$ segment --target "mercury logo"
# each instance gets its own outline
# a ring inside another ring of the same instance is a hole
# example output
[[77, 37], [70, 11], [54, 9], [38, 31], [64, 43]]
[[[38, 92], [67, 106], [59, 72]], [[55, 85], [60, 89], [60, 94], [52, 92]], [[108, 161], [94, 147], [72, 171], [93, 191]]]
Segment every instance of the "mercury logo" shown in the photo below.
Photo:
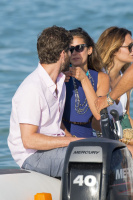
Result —
[[124, 179], [128, 177], [129, 175], [129, 177], [133, 177], [133, 169], [129, 168], [125, 168], [121, 169], [117, 169], [116, 172], [116, 180], [120, 179]]
[[74, 151], [73, 155], [74, 154], [97, 154], [101, 151]]

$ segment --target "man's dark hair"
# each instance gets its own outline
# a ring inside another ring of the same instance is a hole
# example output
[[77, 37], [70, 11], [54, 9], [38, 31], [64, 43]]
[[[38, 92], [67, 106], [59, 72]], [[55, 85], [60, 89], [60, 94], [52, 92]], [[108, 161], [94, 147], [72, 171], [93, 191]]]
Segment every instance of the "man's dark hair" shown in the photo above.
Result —
[[61, 27], [54, 26], [47, 28], [43, 30], [41, 34], [39, 36], [37, 42], [37, 46], [38, 56], [41, 64], [45, 63], [46, 64], [56, 63], [59, 59], [60, 55], [63, 50], [66, 51], [68, 51], [69, 45], [72, 40], [72, 36], [71, 33], [62, 27]]

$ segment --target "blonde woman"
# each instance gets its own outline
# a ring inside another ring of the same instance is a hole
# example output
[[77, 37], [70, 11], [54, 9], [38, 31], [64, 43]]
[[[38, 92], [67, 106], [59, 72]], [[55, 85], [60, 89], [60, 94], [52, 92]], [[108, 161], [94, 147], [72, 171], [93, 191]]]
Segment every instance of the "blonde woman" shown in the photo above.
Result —
[[[109, 75], [110, 79], [110, 90], [112, 90], [116, 85], [121, 78], [125, 70], [133, 61], [133, 53], [132, 48], [133, 40], [131, 36], [132, 35], [130, 31], [124, 28], [114, 27], [110, 27], [103, 32], [99, 38], [98, 43], [97, 41], [97, 46], [103, 62], [105, 71]], [[114, 104], [108, 107], [108, 111], [110, 114], [110, 110], [115, 109], [119, 112], [121, 123], [123, 129], [133, 127], [133, 121], [130, 115], [130, 91], [128, 91], [128, 92], [124, 94], [114, 102]], [[127, 116], [128, 114], [129, 122], [125, 121], [127, 124], [124, 124], [124, 120]], [[111, 119], [111, 114], [110, 117]]]
[[[116, 86], [125, 71], [133, 61], [133, 44], [132, 33], [128, 30], [124, 28], [114, 27], [110, 27], [103, 32], [99, 38], [97, 43], [97, 47], [103, 62], [105, 72], [109, 75], [110, 81], [110, 92]], [[113, 118], [110, 114], [110, 110], [115, 109], [117, 110], [119, 114], [119, 118], [121, 122], [122, 128], [124, 129], [133, 127], [133, 121], [130, 115], [130, 91], [128, 91], [114, 101], [113, 100], [108, 93], [107, 97], [108, 105], [110, 105], [108, 108], [108, 112], [111, 119]]]

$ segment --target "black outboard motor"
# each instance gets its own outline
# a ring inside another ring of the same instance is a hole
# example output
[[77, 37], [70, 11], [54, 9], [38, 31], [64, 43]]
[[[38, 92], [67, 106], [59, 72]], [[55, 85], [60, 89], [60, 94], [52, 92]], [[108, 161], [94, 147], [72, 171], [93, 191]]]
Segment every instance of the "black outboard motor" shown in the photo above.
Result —
[[61, 197], [60, 200], [117, 200], [115, 199], [122, 200], [133, 200], [133, 161], [130, 153], [127, 148], [125, 144], [122, 143], [117, 140], [114, 140], [106, 138], [89, 138], [86, 139], [70, 143], [66, 154], [63, 172], [62, 181]]
[[103, 108], [105, 109], [101, 110], [100, 114], [101, 116], [101, 122], [102, 136], [105, 138], [114, 139], [119, 139], [117, 138], [116, 138], [116, 134], [114, 132], [111, 127], [109, 118], [107, 108]]
[[114, 129], [115, 136], [117, 134], [118, 139], [122, 139], [123, 133], [122, 127], [119, 120], [119, 115], [117, 110], [111, 110], [110, 113], [113, 117], [113, 121]]

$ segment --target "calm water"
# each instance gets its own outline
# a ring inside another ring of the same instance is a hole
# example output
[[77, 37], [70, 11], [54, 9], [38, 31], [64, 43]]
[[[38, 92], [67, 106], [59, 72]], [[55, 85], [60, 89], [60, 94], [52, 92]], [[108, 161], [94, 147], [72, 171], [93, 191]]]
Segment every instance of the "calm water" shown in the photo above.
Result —
[[[129, 0], [113, 0], [109, 1], [105, 0], [70, 0], [31, 0], [0, 0], [0, 168], [16, 168], [17, 166], [12, 158], [7, 145], [7, 138], [9, 130], [9, 121], [11, 109], [11, 99], [19, 85], [26, 76], [36, 68], [38, 61], [36, 46], [37, 35], [45, 28], [53, 25], [62, 26], [68, 29], [79, 27], [84, 28], [91, 35], [95, 42], [96, 42], [103, 30], [110, 26], [114, 26], [114, 25], [127, 28], [133, 32], [133, 1]], [[133, 118], [133, 96], [131, 99], [131, 115]]]

